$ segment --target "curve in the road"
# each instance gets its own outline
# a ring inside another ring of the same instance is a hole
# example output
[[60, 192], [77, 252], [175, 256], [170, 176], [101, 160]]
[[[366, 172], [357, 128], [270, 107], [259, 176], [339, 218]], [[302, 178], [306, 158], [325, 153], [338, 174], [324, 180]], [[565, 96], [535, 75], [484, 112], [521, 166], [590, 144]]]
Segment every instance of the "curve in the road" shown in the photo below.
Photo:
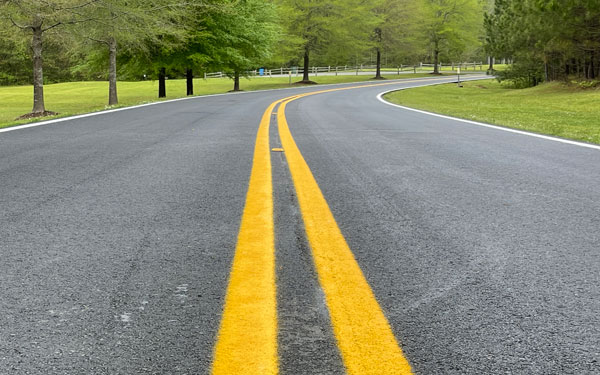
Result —
[[[370, 287], [336, 223], [332, 213], [299, 149], [294, 141], [286, 121], [285, 110], [288, 103], [303, 97], [338, 91], [396, 84], [392, 82], [331, 89], [296, 95], [273, 102], [264, 113], [257, 135], [253, 165], [235, 257], [233, 262], [221, 325], [216, 345], [212, 373], [216, 375], [237, 373], [252, 374], [276, 374], [278, 369], [276, 337], [277, 333], [274, 244], [273, 201], [269, 137], [270, 118], [275, 108], [279, 105], [277, 116], [279, 133], [291, 173], [320, 282], [326, 297], [333, 327], [346, 368], [350, 374], [412, 374], [411, 369]], [[410, 80], [409, 82], [420, 82], [432, 80]]]

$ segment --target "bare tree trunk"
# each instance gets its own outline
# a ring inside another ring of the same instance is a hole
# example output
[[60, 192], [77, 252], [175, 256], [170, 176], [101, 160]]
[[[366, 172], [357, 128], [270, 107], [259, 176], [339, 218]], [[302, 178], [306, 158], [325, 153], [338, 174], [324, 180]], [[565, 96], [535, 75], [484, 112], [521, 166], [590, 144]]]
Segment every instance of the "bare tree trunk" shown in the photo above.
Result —
[[43, 86], [43, 61], [42, 57], [43, 45], [42, 41], [43, 31], [41, 25], [33, 28], [32, 48], [33, 52], [33, 75], [34, 97], [34, 101], [32, 113], [37, 114], [42, 114], [46, 112], [45, 108]]
[[494, 57], [490, 56], [489, 57], [489, 64], [488, 71], [491, 73], [493, 73], [494, 69]]
[[193, 70], [191, 69], [187, 69], [186, 72], [186, 77], [187, 91], [187, 95], [190, 96], [194, 95], [193, 84]]
[[234, 87], [233, 91], [240, 91], [240, 75], [239, 71], [235, 71], [234, 74]]
[[117, 43], [114, 37], [110, 37], [109, 40], [109, 106], [118, 105], [117, 84]]
[[381, 52], [379, 48], [377, 48], [377, 53], [376, 70], [376, 74], [375, 79], [382, 79], [381, 72]]
[[159, 98], [165, 98], [166, 96], [166, 70], [163, 66], [163, 68], [160, 68], [159, 75]]
[[434, 51], [434, 69], [433, 74], [439, 74], [439, 49], [438, 51], [437, 41], [436, 44]]
[[309, 76], [309, 51], [307, 47], [305, 50], [304, 59], [304, 63], [303, 80], [301, 81], [306, 82], [310, 81]]

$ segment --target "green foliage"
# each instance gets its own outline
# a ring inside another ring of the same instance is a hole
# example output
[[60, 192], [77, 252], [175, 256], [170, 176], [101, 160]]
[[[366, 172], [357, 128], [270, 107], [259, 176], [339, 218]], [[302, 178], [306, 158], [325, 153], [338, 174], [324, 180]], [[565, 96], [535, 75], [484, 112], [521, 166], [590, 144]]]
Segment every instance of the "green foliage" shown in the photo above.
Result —
[[140, 60], [148, 61], [155, 49], [164, 44], [174, 45], [182, 42], [185, 30], [178, 25], [183, 18], [181, 14], [182, 10], [179, 5], [172, 5], [172, 1], [168, 0], [102, 0], [86, 13], [92, 21], [72, 26], [69, 30], [78, 40], [77, 48], [86, 52], [87, 58], [79, 69], [96, 71], [101, 67], [105, 72], [107, 65], [107, 54], [106, 49], [113, 38], [116, 42], [119, 53], [128, 56], [138, 55]]
[[241, 72], [259, 65], [270, 58], [279, 30], [276, 21], [276, 13], [274, 4], [259, 0], [234, 0], [225, 4], [227, 8], [223, 11], [208, 14], [204, 22], [205, 28], [210, 31], [210, 45], [209, 54], [213, 66], [221, 67], [225, 72]]
[[496, 72], [497, 80], [500, 82], [507, 81], [515, 88], [526, 88], [536, 86], [544, 80], [544, 73], [542, 68], [543, 67], [531, 60], [527, 60], [523, 59], [520, 63], [511, 65], [505, 70]]
[[[527, 81], [526, 77], [533, 71], [541, 72], [544, 80], [565, 80], [574, 75], [587, 79], [593, 79], [600, 75], [600, 3], [596, 0], [551, 0], [547, 1], [531, 0], [496, 0], [494, 10], [485, 16], [486, 50], [497, 56], [509, 57], [515, 60], [515, 66], [512, 70], [513, 74], [505, 79]], [[530, 80], [531, 85], [537, 84], [541, 80]]]
[[0, 85], [19, 84], [23, 84], [30, 83], [32, 74], [29, 53], [25, 44], [0, 36]]
[[356, 58], [373, 46], [370, 36], [379, 23], [377, 15], [371, 11], [379, 3], [356, 0], [277, 0], [281, 20], [284, 28], [280, 44], [282, 47], [279, 52], [278, 60], [287, 62], [291, 65], [299, 65], [305, 53], [314, 54], [314, 64], [340, 65], [356, 62]]
[[[365, 63], [378, 50], [383, 53], [388, 64], [411, 64], [434, 59], [433, 49], [439, 50], [439, 57], [447, 62], [468, 59], [478, 53], [483, 18], [480, 0], [193, 0], [182, 2], [167, 0], [105, 0], [99, 1], [73, 0], [0, 0], [0, 7], [5, 16], [0, 19], [4, 32], [0, 31], [0, 84], [30, 83], [30, 42], [27, 38], [27, 30], [21, 31], [11, 23], [26, 27], [37, 13], [42, 14], [44, 25], [58, 27], [44, 34], [44, 64], [45, 80], [52, 82], [79, 79], [97, 80], [108, 78], [110, 40], [116, 41], [118, 76], [122, 79], [156, 78], [159, 69], [166, 68], [169, 77], [181, 76], [187, 68], [197, 72], [222, 70], [231, 73], [266, 66], [301, 65], [305, 52], [309, 52], [312, 65], [351, 65]], [[21, 12], [18, 4], [28, 5]]]
[[421, 3], [413, 0], [386, 0], [379, 11], [382, 17], [381, 32], [381, 44], [382, 50], [388, 54], [391, 63], [395, 65], [406, 64], [415, 64], [421, 61], [427, 54], [428, 49], [422, 22], [423, 8]]
[[437, 52], [444, 58], [452, 60], [460, 60], [466, 52], [474, 52], [479, 46], [479, 38], [481, 26], [483, 22], [483, 4], [478, 0], [425, 0], [422, 10], [422, 15], [423, 29], [425, 36], [429, 42], [429, 47], [433, 56]]
[[592, 89], [600, 87], [600, 80], [584, 80], [582, 81], [571, 81], [572, 84], [582, 89]]
[[35, 1], [31, 0], [1, 0], [0, 5], [0, 67], [0, 85], [11, 85], [32, 83], [32, 27], [37, 26], [43, 30], [44, 38], [44, 82], [60, 82], [80, 80], [86, 77], [71, 69], [82, 59], [82, 54], [74, 47], [73, 40], [65, 31], [65, 26], [76, 24], [85, 20], [85, 10], [90, 5], [86, 2], [70, 0]]

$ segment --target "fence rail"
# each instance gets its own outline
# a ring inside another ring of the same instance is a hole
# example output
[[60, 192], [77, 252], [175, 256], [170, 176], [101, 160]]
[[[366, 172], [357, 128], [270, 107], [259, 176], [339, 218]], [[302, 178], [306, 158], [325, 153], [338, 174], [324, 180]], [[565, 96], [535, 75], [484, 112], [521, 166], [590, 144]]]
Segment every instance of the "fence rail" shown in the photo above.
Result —
[[[361, 73], [375, 71], [376, 65], [364, 65], [350, 66], [346, 65], [344, 66], [323, 66], [319, 67], [315, 66], [309, 68], [309, 75], [316, 76], [320, 74], [334, 75], [354, 73], [358, 75]], [[273, 69], [260, 69], [243, 72], [245, 76], [256, 77], [291, 76], [298, 77], [303, 75], [304, 71], [303, 67], [282, 67]], [[434, 70], [434, 64], [420, 63], [417, 65], [401, 65], [394, 67], [382, 67], [382, 72], [395, 72], [399, 74], [403, 72], [411, 72], [416, 73], [429, 72]], [[440, 70], [455, 71], [460, 67], [462, 71], [475, 70], [484, 71], [484, 62], [464, 62], [462, 63], [439, 64]], [[223, 72], [205, 72], [204, 79], [227, 77], [227, 73]]]

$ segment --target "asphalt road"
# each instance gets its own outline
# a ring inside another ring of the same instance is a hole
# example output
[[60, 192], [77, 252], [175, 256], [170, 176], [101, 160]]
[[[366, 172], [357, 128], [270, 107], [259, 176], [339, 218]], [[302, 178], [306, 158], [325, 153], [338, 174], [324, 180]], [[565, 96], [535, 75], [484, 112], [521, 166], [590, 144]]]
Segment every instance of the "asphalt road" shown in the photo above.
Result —
[[[289, 102], [286, 112], [290, 130], [415, 374], [600, 374], [600, 151], [477, 126], [388, 106], [375, 99], [381, 91], [430, 83], [422, 80], [324, 93]], [[258, 126], [265, 109], [275, 100], [324, 87], [197, 98], [0, 133], [0, 374], [207, 374], [210, 370], [251, 172]], [[275, 227], [279, 369], [281, 374], [344, 374], [344, 363], [333, 332], [328, 307], [316, 271], [285, 152], [273, 152], [272, 166]], [[281, 147], [276, 121], [270, 125], [270, 147]]]

